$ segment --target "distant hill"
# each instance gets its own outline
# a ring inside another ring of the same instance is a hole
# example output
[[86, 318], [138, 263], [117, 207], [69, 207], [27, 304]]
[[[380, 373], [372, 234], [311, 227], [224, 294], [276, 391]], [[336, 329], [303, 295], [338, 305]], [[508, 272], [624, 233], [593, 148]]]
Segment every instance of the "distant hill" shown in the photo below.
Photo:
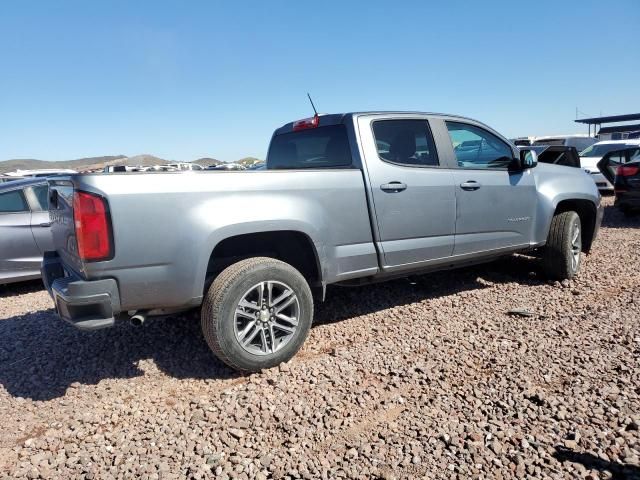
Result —
[[233, 163], [237, 163], [244, 166], [244, 167], [248, 167], [254, 164], [259, 162], [263, 162], [263, 160], [253, 157], [245, 157]]
[[161, 165], [173, 162], [169, 161], [149, 154], [142, 154], [126, 158], [122, 163], [118, 162], [114, 165], [140, 166], [146, 166]]
[[20, 159], [0, 161], [0, 174], [19, 169], [23, 170], [42, 169], [69, 168], [80, 171], [101, 169], [108, 165], [128, 165], [126, 166], [140, 165], [145, 166], [166, 164], [170, 161], [151, 155], [143, 154], [130, 157], [124, 155], [93, 157], [64, 161], [47, 161], [32, 159]]
[[213, 165], [215, 166], [223, 163], [225, 163], [220, 160], [208, 157], [204, 157], [196, 160], [191, 163], [193, 163], [198, 164], [204, 167], [207, 167]]
[[[148, 154], [142, 154], [129, 157], [124, 155], [93, 157], [62, 161], [46, 161], [34, 159], [16, 159], [0, 161], [0, 174], [12, 171], [19, 169], [23, 170], [67, 168], [79, 171], [103, 169], [106, 166], [115, 166], [119, 165], [134, 166], [138, 165], [143, 166], [160, 165], [174, 162]], [[206, 167], [212, 165], [218, 165], [226, 163], [217, 159], [209, 157], [203, 157], [192, 162]], [[247, 167], [262, 160], [252, 157], [246, 157], [235, 162]]]
[[32, 159], [17, 159], [2, 161], [0, 163], [0, 173], [3, 173], [20, 169], [40, 169], [67, 168], [79, 170], [89, 168], [93, 168], [98, 165], [112, 164], [127, 157], [123, 155], [112, 156], [92, 157], [63, 161], [47, 161]]

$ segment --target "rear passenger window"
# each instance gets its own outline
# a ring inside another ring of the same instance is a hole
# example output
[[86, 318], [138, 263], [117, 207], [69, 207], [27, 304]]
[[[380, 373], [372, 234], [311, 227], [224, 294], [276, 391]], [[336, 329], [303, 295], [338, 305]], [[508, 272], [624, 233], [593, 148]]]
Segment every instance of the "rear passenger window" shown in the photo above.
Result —
[[0, 194], [0, 213], [8, 213], [25, 212], [29, 210], [25, 199], [21, 190], [12, 191]]
[[438, 158], [433, 138], [427, 120], [397, 120], [381, 120], [373, 122], [373, 131], [379, 157], [383, 160], [388, 162], [411, 166], [439, 166]]
[[330, 126], [314, 128], [277, 135], [273, 137], [269, 150], [266, 164], [268, 169], [297, 169], [320, 168], [346, 168], [351, 166], [352, 160], [345, 125], [332, 125]]
[[48, 211], [48, 185], [37, 185], [32, 188], [37, 205], [31, 206], [39, 211]]

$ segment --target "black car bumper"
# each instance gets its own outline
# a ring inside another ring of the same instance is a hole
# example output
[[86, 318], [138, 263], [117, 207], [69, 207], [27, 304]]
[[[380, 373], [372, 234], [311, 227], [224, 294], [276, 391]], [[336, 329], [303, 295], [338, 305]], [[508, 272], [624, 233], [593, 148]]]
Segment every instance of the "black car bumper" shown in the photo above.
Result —
[[65, 269], [59, 257], [55, 252], [47, 252], [43, 258], [42, 269], [42, 277], [46, 288], [54, 301], [57, 314], [67, 322], [82, 330], [94, 330], [114, 326], [116, 316], [120, 313], [120, 300], [117, 283], [114, 279], [84, 280]]
[[635, 191], [617, 192], [616, 193], [615, 205], [622, 210], [636, 210], [640, 209], [640, 190]]

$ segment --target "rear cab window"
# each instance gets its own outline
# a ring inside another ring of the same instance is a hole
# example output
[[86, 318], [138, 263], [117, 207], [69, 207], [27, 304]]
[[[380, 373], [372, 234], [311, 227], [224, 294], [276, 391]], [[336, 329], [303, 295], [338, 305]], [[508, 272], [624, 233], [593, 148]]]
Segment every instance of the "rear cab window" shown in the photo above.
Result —
[[29, 210], [26, 200], [21, 190], [14, 190], [4, 193], [0, 193], [0, 214], [5, 213], [15, 213], [28, 212]]
[[267, 169], [325, 169], [348, 168], [352, 167], [352, 158], [345, 125], [341, 124], [312, 128], [275, 135], [272, 139], [267, 158], [266, 165]]
[[48, 194], [48, 185], [36, 185], [27, 189], [27, 191], [32, 210], [37, 211], [46, 211], [49, 209]]

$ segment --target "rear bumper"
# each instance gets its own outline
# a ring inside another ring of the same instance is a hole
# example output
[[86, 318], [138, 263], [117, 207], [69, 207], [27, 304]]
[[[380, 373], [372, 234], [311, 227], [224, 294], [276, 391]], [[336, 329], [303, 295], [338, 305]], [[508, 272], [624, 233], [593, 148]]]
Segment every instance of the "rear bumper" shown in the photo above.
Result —
[[113, 279], [105, 279], [88, 281], [84, 280], [65, 269], [60, 259], [55, 252], [47, 252], [43, 258], [42, 269], [42, 275], [43, 281], [56, 306], [56, 311], [59, 317], [81, 330], [94, 330], [114, 326], [116, 317], [120, 312], [120, 300], [117, 282]]
[[618, 208], [623, 209], [640, 209], [640, 190], [636, 191], [616, 192], [615, 204]]

